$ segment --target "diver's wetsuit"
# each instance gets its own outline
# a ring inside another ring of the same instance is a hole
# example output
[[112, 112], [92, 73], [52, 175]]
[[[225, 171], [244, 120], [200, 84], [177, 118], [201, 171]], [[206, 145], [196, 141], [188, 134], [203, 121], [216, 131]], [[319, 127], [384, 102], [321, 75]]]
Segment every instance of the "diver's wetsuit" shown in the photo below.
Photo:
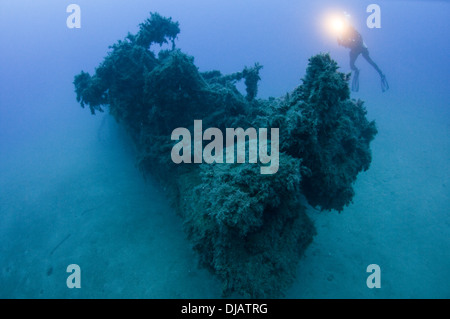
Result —
[[388, 89], [388, 85], [384, 75], [380, 69], [375, 62], [371, 58], [367, 46], [366, 46], [360, 33], [352, 26], [348, 26], [345, 33], [340, 37], [338, 39], [338, 44], [350, 49], [350, 67], [354, 73], [354, 77], [352, 85], [352, 89], [357, 92], [359, 88], [359, 69], [356, 67], [355, 62], [357, 58], [360, 54], [364, 57], [369, 64], [372, 65], [379, 74], [382, 80], [382, 88], [383, 92]]

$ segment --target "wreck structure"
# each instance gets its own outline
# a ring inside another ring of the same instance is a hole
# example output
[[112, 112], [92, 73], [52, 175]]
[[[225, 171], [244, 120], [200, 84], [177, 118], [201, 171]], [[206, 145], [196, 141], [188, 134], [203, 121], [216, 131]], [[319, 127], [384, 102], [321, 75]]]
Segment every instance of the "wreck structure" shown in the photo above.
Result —
[[[194, 63], [194, 58], [177, 49], [174, 42], [180, 31], [179, 24], [152, 12], [149, 18], [141, 24], [137, 34], [130, 34], [110, 47], [108, 54], [92, 75], [83, 71], [75, 77], [74, 82], [77, 101], [94, 114], [108, 109], [110, 114], [127, 129], [136, 146], [138, 166], [144, 174], [159, 181], [167, 191], [168, 197], [181, 218], [187, 235], [202, 264], [222, 280], [224, 295], [237, 294], [247, 297], [262, 298], [280, 297], [294, 279], [299, 260], [316, 233], [315, 227], [305, 212], [308, 205], [324, 210], [342, 211], [352, 200], [354, 195], [353, 184], [359, 172], [367, 170], [371, 162], [370, 144], [377, 132], [375, 123], [367, 119], [363, 102], [350, 99], [347, 74], [339, 72], [337, 63], [327, 54], [319, 54], [310, 58], [306, 73], [300, 85], [291, 92], [279, 98], [257, 99], [257, 92], [261, 65], [257, 64], [232, 74], [225, 75], [216, 70], [201, 73]], [[204, 127], [229, 128], [279, 128], [279, 168], [276, 174], [261, 175], [260, 166], [251, 163], [175, 164], [171, 159], [171, 151], [176, 141], [171, 140], [171, 132], [178, 127], [186, 127], [192, 131], [194, 120], [202, 119]], [[150, 45], [172, 43], [172, 48], [155, 54]], [[242, 94], [236, 87], [236, 81], [245, 81], [246, 94]]]

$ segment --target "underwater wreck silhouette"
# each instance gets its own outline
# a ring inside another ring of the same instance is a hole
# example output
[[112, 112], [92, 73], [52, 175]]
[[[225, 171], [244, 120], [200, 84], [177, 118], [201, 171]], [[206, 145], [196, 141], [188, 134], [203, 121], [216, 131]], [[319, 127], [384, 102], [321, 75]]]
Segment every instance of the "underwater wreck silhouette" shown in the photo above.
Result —
[[[178, 23], [152, 12], [149, 18], [141, 25], [137, 34], [130, 34], [110, 47], [110, 51], [93, 75], [83, 72], [75, 76], [74, 83], [77, 100], [83, 107], [88, 106], [93, 115], [107, 107], [111, 115], [126, 128], [136, 145], [138, 153], [137, 162], [141, 171], [162, 183], [171, 202], [183, 221], [186, 232], [200, 258], [201, 263], [221, 279], [225, 296], [235, 293], [248, 297], [261, 298], [280, 297], [294, 280], [298, 262], [315, 235], [315, 227], [305, 212], [307, 204], [324, 210], [341, 210], [351, 202], [354, 195], [353, 184], [359, 172], [368, 169], [371, 162], [370, 144], [377, 132], [375, 122], [367, 120], [363, 102], [351, 100], [347, 75], [338, 71], [338, 64], [327, 54], [319, 54], [310, 58], [304, 81], [288, 95], [278, 98], [256, 99], [261, 66], [257, 64], [230, 75], [224, 75], [219, 71], [200, 72], [194, 63], [194, 58], [176, 49], [174, 41], [180, 31]], [[206, 127], [216, 127], [222, 130], [232, 127], [279, 127], [280, 140], [279, 171], [269, 176], [260, 174], [259, 166], [251, 163], [219, 164], [175, 164], [171, 159], [171, 150], [175, 142], [170, 136], [173, 129], [179, 127], [192, 128], [195, 119], [201, 119]], [[157, 56], [149, 49], [152, 44], [161, 44], [171, 41], [173, 47], [168, 50], [161, 50]], [[243, 78], [246, 86], [246, 96], [240, 93], [235, 84]]]

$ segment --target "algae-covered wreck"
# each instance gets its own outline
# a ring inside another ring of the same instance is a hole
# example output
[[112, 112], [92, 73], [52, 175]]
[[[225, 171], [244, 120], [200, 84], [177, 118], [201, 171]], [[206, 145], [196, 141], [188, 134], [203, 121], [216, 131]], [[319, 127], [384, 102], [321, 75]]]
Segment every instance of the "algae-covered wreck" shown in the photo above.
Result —
[[[370, 143], [377, 132], [374, 122], [368, 122], [362, 102], [349, 99], [348, 76], [338, 71], [338, 66], [327, 53], [311, 57], [303, 83], [292, 92], [281, 98], [264, 100], [256, 98], [261, 66], [257, 64], [230, 75], [223, 75], [220, 71], [199, 72], [192, 57], [175, 48], [174, 41], [180, 31], [178, 23], [153, 12], [148, 20], [140, 25], [140, 30], [113, 45], [110, 51], [93, 75], [83, 72], [75, 76], [74, 82], [78, 101], [84, 106], [88, 105], [93, 115], [107, 106], [111, 115], [124, 126], [132, 137], [138, 151], [138, 163], [143, 172], [158, 180], [164, 185], [170, 199], [185, 225], [185, 230], [202, 263], [222, 280], [225, 296], [234, 293], [252, 297], [278, 297], [292, 283], [300, 257], [311, 242], [316, 231], [305, 212], [306, 203], [324, 210], [341, 210], [350, 203], [354, 194], [352, 186], [359, 172], [368, 169], [371, 161]], [[175, 164], [171, 159], [171, 150], [176, 142], [170, 138], [174, 128], [183, 127], [193, 130], [194, 119], [203, 121], [203, 127], [228, 128], [279, 128], [279, 169], [275, 174], [261, 175], [259, 166], [251, 163], [216, 164]], [[160, 51], [157, 56], [149, 49], [152, 44], [162, 44], [172, 41], [172, 49]], [[245, 97], [234, 85], [243, 78], [247, 91]]]

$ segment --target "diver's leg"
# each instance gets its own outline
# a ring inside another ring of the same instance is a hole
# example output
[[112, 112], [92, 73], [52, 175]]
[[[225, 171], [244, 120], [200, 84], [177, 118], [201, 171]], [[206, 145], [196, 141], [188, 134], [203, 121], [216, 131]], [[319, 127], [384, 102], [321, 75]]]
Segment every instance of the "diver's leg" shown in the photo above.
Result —
[[363, 57], [367, 60], [368, 63], [372, 65], [379, 74], [381, 78], [381, 84], [382, 92], [384, 92], [389, 89], [389, 85], [385, 76], [377, 65], [371, 58], [369, 54], [369, 52], [367, 48], [364, 48], [364, 49], [362, 52]]
[[352, 87], [351, 86], [352, 91], [357, 92], [359, 91], [359, 69], [356, 67], [355, 62], [360, 53], [361, 52], [359, 52], [355, 50], [351, 50], [350, 53], [350, 67], [353, 72]]
[[371, 58], [369, 54], [369, 52], [367, 48], [365, 48], [362, 52], [363, 57], [364, 57], [369, 64], [372, 65], [379, 74], [382, 78], [383, 76], [383, 74], [379, 67], [377, 65]]
[[355, 64], [356, 60], [360, 53], [355, 50], [350, 50], [350, 66], [351, 70], [356, 72], [357, 70], [359, 73], [359, 69], [356, 66]]

